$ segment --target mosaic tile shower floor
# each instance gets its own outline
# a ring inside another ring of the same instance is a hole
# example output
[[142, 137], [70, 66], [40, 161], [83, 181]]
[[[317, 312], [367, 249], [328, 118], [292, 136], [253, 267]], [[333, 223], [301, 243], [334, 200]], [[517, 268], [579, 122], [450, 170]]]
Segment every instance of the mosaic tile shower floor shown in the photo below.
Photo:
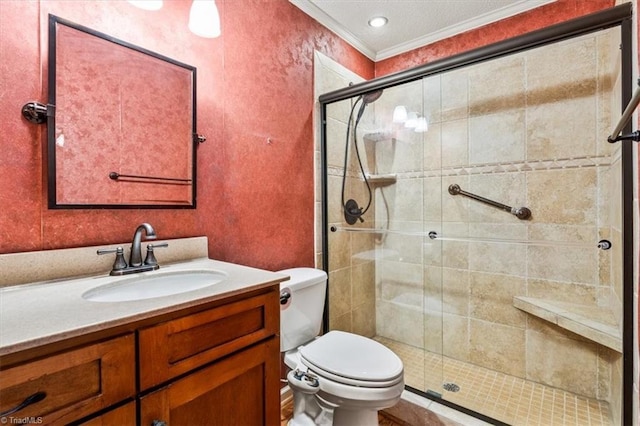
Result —
[[[605, 402], [578, 396], [571, 393], [448, 358], [411, 346], [380, 337], [375, 339], [390, 348], [402, 359], [405, 366], [405, 384], [420, 390], [429, 389], [442, 394], [444, 399], [506, 423], [514, 425], [567, 426], [611, 426], [609, 405]], [[442, 381], [457, 384], [461, 389], [457, 392], [446, 391], [442, 386]]]

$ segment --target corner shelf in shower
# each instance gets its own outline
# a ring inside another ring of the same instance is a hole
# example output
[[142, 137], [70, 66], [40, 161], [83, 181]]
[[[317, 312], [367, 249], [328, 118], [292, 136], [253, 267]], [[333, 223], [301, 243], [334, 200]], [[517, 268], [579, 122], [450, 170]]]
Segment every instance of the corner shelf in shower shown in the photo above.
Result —
[[607, 347], [622, 354], [622, 340], [620, 328], [612, 312], [608, 309], [592, 305], [585, 305], [537, 298], [516, 296], [513, 300], [514, 306], [519, 309], [597, 343]]
[[363, 142], [372, 142], [395, 141], [395, 138], [393, 138], [392, 133], [387, 131], [373, 131], [363, 135]]
[[370, 184], [378, 187], [382, 187], [390, 185], [395, 184], [397, 179], [397, 174], [367, 174], [367, 179]]

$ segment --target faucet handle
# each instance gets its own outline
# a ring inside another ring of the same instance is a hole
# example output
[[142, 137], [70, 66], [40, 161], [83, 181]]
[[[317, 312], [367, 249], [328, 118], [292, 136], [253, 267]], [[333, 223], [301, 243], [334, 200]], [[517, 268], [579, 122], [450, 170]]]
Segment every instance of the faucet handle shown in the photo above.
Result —
[[114, 249], [98, 249], [97, 252], [98, 255], [102, 255], [112, 253], [116, 253], [116, 258], [112, 268], [112, 272], [122, 270], [127, 268], [127, 264], [124, 258], [124, 252], [123, 247], [118, 247]]
[[154, 252], [154, 248], [159, 248], [168, 247], [168, 243], [164, 242], [166, 243], [152, 244], [148, 244], [147, 247], [147, 252], [146, 257], [144, 261], [144, 265], [149, 265], [153, 266], [158, 265], [157, 259], [155, 257]]

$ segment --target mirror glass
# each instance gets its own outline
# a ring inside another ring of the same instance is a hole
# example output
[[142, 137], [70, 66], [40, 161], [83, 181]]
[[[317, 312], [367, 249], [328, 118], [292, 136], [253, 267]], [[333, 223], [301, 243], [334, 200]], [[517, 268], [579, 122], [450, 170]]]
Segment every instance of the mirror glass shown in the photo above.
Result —
[[49, 16], [49, 105], [48, 130], [48, 184], [50, 208], [195, 208], [196, 170], [195, 166], [196, 68], [54, 16]]

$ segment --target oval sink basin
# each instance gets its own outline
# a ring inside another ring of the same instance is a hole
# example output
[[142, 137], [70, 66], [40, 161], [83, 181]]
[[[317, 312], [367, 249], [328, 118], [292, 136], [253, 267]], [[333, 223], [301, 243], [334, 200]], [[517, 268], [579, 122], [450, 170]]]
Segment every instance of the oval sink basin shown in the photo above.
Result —
[[221, 282], [226, 279], [226, 274], [218, 271], [204, 270], [188, 271], [157, 273], [147, 276], [134, 277], [91, 289], [82, 295], [83, 299], [98, 302], [117, 302], [141, 300], [179, 294], [204, 288]]

